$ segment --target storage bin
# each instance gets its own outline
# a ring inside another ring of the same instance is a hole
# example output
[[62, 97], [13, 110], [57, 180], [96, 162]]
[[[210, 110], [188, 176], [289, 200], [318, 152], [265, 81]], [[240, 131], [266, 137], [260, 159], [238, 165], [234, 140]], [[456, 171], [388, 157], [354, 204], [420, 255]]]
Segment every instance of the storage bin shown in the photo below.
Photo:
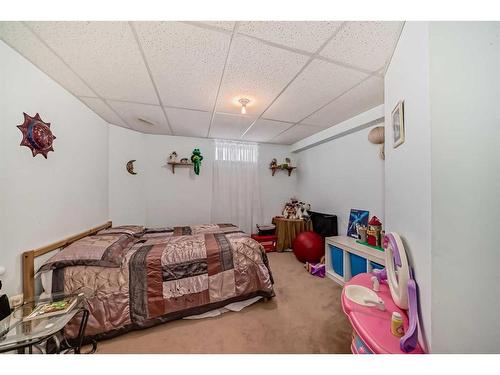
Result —
[[351, 269], [351, 277], [353, 277], [358, 274], [367, 272], [367, 260], [364, 258], [360, 256], [356, 255], [352, 253], [349, 253]]
[[331, 259], [334, 272], [339, 275], [343, 277], [344, 276], [343, 255], [343, 250], [337, 247], [330, 245], [329, 245], [331, 253]]
[[384, 266], [379, 264], [372, 261], [370, 261], [370, 262], [372, 269], [377, 269], [381, 270], [385, 268]]
[[271, 252], [276, 251], [276, 247], [277, 237], [276, 235], [268, 235], [264, 236], [255, 234], [252, 234], [251, 237], [253, 239], [260, 243], [264, 248], [266, 252]]

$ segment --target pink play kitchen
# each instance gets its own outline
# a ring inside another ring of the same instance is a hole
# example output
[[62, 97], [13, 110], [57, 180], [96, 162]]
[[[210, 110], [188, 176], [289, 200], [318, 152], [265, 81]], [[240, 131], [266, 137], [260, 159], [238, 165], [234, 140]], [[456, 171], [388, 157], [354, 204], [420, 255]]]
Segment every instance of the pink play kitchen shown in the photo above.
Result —
[[390, 232], [382, 236], [383, 248], [379, 249], [374, 246], [367, 246], [352, 238], [345, 236], [330, 237], [326, 239], [326, 275], [344, 286], [341, 299], [343, 310], [347, 316], [353, 329], [353, 338], [350, 350], [355, 354], [420, 354], [425, 353], [418, 342], [418, 313], [417, 286], [412, 273], [402, 241], [398, 234]]

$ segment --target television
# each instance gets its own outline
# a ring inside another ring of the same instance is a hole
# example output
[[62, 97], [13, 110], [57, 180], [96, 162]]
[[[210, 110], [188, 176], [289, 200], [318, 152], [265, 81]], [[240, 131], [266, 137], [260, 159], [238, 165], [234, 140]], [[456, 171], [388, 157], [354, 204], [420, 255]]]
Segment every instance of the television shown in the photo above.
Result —
[[314, 232], [318, 233], [323, 237], [338, 236], [338, 231], [337, 216], [332, 214], [328, 214], [311, 211], [309, 212], [312, 222]]

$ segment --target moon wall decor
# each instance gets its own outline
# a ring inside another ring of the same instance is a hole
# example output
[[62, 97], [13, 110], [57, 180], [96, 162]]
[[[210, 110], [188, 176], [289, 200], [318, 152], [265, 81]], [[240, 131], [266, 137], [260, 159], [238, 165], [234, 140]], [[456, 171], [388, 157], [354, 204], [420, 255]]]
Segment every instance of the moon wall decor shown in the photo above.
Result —
[[127, 171], [131, 174], [134, 175], [138, 174], [134, 171], [134, 167], [133, 163], [137, 160], [131, 160], [127, 162], [126, 167]]
[[25, 146], [31, 149], [34, 158], [37, 154], [43, 155], [47, 160], [47, 155], [49, 151], [54, 151], [53, 146], [53, 140], [56, 139], [50, 128], [50, 123], [45, 123], [37, 112], [34, 118], [23, 112], [24, 118], [24, 123], [17, 126], [23, 134], [23, 138], [19, 146]]

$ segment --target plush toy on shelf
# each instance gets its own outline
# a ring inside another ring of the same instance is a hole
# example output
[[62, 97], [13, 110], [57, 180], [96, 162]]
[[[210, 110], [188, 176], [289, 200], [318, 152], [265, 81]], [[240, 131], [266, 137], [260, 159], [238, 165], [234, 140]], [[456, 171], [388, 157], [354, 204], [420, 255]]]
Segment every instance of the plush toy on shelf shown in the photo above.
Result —
[[203, 156], [201, 154], [200, 150], [197, 148], [196, 147], [193, 151], [191, 158], [191, 160], [194, 166], [194, 171], [196, 175], [199, 175], [200, 171], [201, 161], [203, 160]]
[[176, 152], [177, 151], [173, 151], [169, 156], [168, 162], [171, 163], [176, 163], [177, 161], [177, 156], [178, 156]]

